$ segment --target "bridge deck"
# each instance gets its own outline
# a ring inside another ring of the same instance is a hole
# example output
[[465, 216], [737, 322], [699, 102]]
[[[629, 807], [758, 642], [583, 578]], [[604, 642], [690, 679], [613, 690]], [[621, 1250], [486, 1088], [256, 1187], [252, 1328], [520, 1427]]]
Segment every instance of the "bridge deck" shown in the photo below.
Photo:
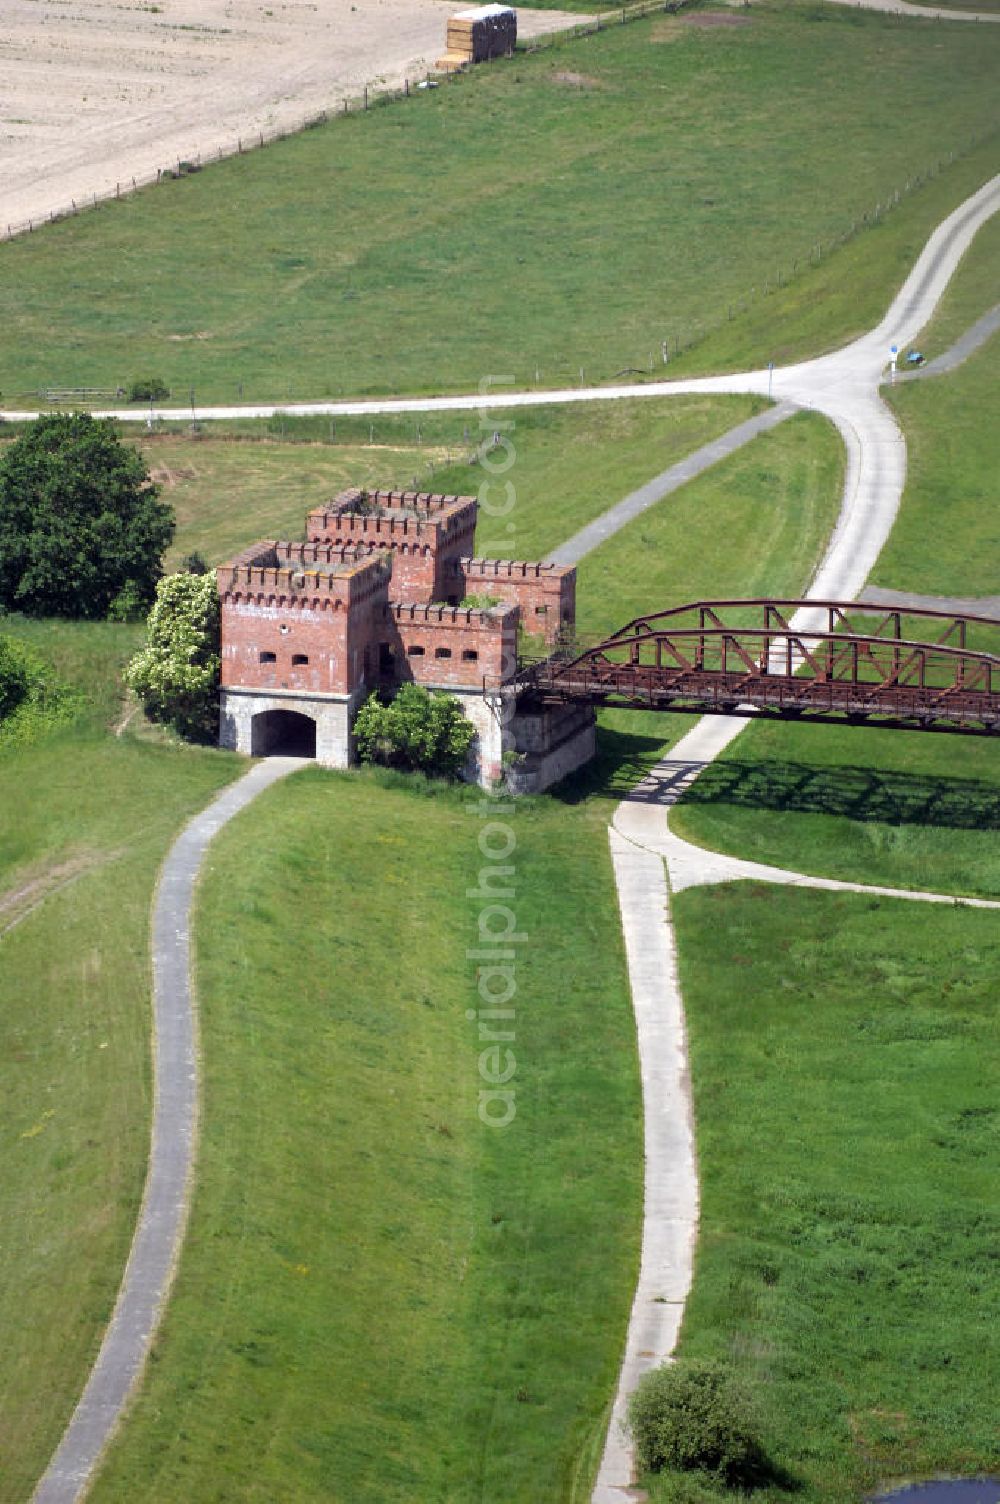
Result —
[[[522, 668], [512, 686], [515, 694], [543, 701], [580, 701], [674, 712], [757, 714], [773, 718], [873, 722], [894, 728], [1000, 734], [1000, 653], [985, 651], [985, 645], [1000, 647], [1000, 621], [925, 611], [875, 610], [852, 603], [756, 600], [696, 603], [634, 620], [607, 639], [587, 647], [567, 643], [553, 656]], [[799, 627], [791, 625], [794, 614], [801, 613]]]

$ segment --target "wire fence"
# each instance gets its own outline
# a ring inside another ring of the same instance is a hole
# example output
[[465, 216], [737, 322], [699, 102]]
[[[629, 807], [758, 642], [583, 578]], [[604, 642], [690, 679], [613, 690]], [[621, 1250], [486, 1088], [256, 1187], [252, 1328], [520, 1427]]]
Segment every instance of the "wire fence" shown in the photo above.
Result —
[[[573, 365], [526, 365], [512, 372], [512, 387], [547, 389], [593, 386], [616, 380], [662, 377], [669, 363], [788, 285], [868, 229], [882, 222], [905, 200], [939, 175], [945, 168], [1000, 136], [1000, 126], [991, 125], [910, 177], [836, 231], [799, 248], [767, 276], [721, 301], [708, 317], [664, 321], [651, 348], [622, 352], [619, 360], [598, 359], [584, 351]], [[50, 213], [45, 220], [30, 220], [0, 229], [0, 242], [82, 212], [110, 199], [118, 199], [162, 181], [197, 172], [208, 163], [261, 148], [343, 116], [380, 108], [410, 96], [416, 90], [447, 85], [456, 76], [428, 74], [422, 79], [379, 91], [367, 86], [360, 95], [343, 99], [337, 107], [277, 131], [238, 138], [235, 145], [177, 160], [175, 166], [116, 183], [114, 192], [71, 202], [70, 208]], [[655, 15], [676, 14], [693, 0], [639, 0], [631, 4], [584, 18], [577, 26], [531, 39], [517, 48], [528, 52], [564, 45], [567, 41]], [[50, 388], [17, 394], [18, 399], [87, 405], [124, 397], [124, 383], [114, 390]], [[269, 391], [265, 398], [276, 403], [308, 400], [314, 393], [294, 393], [290, 384], [283, 396]], [[234, 386], [238, 402], [254, 400], [239, 381]], [[352, 394], [344, 389], [324, 394], [329, 401]], [[378, 395], [397, 396], [394, 388]], [[194, 410], [194, 392], [189, 395]]]
[[[891, 190], [869, 209], [852, 215], [850, 223], [826, 236], [800, 247], [797, 253], [783, 263], [776, 263], [773, 272], [739, 294], [722, 301], [711, 317], [684, 322], [664, 335], [661, 342], [660, 357], [665, 365], [669, 357], [689, 350], [741, 314], [745, 314], [763, 300], [775, 294], [866, 231], [881, 223], [908, 198], [937, 177], [949, 166], [1000, 136], [1000, 126], [994, 125], [978, 133], [974, 133], [961, 146], [951, 150]], [[651, 372], [658, 360], [654, 351], [648, 354], [648, 368]]]

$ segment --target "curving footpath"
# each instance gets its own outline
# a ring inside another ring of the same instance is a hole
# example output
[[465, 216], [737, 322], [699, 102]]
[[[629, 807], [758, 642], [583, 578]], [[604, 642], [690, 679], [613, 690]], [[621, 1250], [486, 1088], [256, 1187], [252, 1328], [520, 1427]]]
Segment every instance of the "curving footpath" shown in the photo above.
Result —
[[1000, 303], [986, 313], [961, 335], [952, 347], [915, 370], [901, 373], [896, 376], [896, 383], [915, 381], [952, 372], [1000, 330]]
[[[700, 721], [616, 810], [610, 837], [637, 1025], [644, 1107], [646, 1161], [641, 1265], [624, 1358], [593, 1504], [618, 1504], [631, 1494], [632, 1457], [620, 1424], [637, 1378], [673, 1352], [691, 1280], [698, 1211], [698, 1188], [683, 1011], [668, 893], [698, 884], [750, 879], [951, 903], [952, 897], [815, 878], [698, 849], [670, 832], [665, 813], [686, 786], [747, 724], [738, 716]], [[822, 412], [839, 427], [848, 452], [841, 516], [808, 594], [818, 598], [856, 599], [892, 527], [906, 480], [904, 439], [878, 392], [891, 344], [911, 344], [928, 320], [967, 246], [981, 225], [1000, 208], [999, 176], [962, 205], [936, 230], [878, 328], [832, 355], [775, 370], [631, 386], [453, 397], [202, 409], [199, 418], [268, 417], [280, 412], [356, 415], [511, 408], [692, 393], [772, 393], [778, 404], [649, 482], [567, 542], [558, 552], [563, 563], [577, 559], [686, 481], [802, 406]], [[33, 1495], [34, 1504], [72, 1504], [83, 1497], [141, 1374], [166, 1303], [186, 1226], [196, 1147], [198, 1096], [196, 1015], [190, 980], [190, 923], [195, 881], [209, 843], [220, 828], [269, 786], [301, 765], [299, 758], [272, 758], [255, 766], [190, 823], [172, 847], [161, 874], [153, 916], [154, 1095], [150, 1157], [142, 1208], [115, 1309], [93, 1370], [56, 1453]], [[1000, 17], [927, 10], [893, 0], [864, 0], [867, 8], [961, 20], [1000, 21]], [[989, 315], [966, 336], [981, 344], [997, 327]], [[146, 414], [127, 409], [106, 411], [123, 422], [146, 422]], [[816, 621], [807, 608], [792, 618], [795, 629], [805, 632]], [[964, 898], [971, 907], [1000, 908], [1000, 903]], [[189, 416], [164, 409], [156, 417]]]
[[[605, 1451], [593, 1497], [594, 1504], [618, 1504], [630, 1490], [633, 1460], [620, 1425], [628, 1395], [643, 1372], [671, 1355], [691, 1280], [698, 1211], [698, 1189], [683, 1013], [667, 894], [687, 886], [747, 878], [946, 902], [952, 898], [812, 878], [694, 848], [668, 830], [665, 811], [700, 770], [744, 728], [742, 717], [718, 717], [700, 722], [617, 809], [610, 838], [637, 1025], [643, 1093], [646, 1157], [641, 1268]], [[777, 370], [634, 387], [403, 402], [307, 405], [301, 411], [413, 411], [436, 407], [497, 408], [709, 391], [766, 394], [772, 385], [777, 405], [731, 430], [625, 498], [556, 550], [561, 562], [574, 562], [665, 496], [803, 406], [821, 411], [838, 425], [849, 451], [843, 503], [833, 537], [809, 594], [855, 598], [895, 520], [905, 476], [905, 445], [878, 391], [890, 343], [908, 344], [924, 326], [974, 232], [1000, 207], [1000, 176], [949, 217], [932, 237], [883, 322], [870, 334], [828, 357]], [[114, 1313], [81, 1400], [33, 1499], [36, 1504], [71, 1504], [81, 1498], [138, 1382], [166, 1302], [185, 1230], [196, 1143], [198, 1097], [195, 1014], [189, 979], [191, 903], [199, 867], [212, 836], [264, 789], [302, 764], [300, 760], [273, 758], [255, 766], [188, 826], [171, 849], [161, 875], [153, 921], [155, 1080], [151, 1153], [142, 1210]], [[989, 316], [960, 340], [961, 359], [995, 331]], [[792, 619], [799, 631], [810, 626], [808, 609]], [[247, 415], [247, 409], [215, 409], [211, 416]], [[972, 907], [1000, 907], [970, 898]]]
[[191, 985], [191, 921], [195, 884], [207, 847], [217, 832], [265, 789], [303, 764], [300, 758], [273, 758], [256, 765], [189, 823], [169, 851], [159, 878], [152, 923], [154, 1091], [150, 1153], [142, 1207], [116, 1305], [90, 1377], [57, 1450], [33, 1495], [34, 1504], [71, 1504], [83, 1496], [140, 1377], [164, 1309], [185, 1232], [195, 1158], [199, 1099], [196, 1008]]
[[[644, 1098], [646, 1181], [641, 1267], [607, 1440], [591, 1504], [615, 1504], [630, 1495], [634, 1462], [623, 1426], [628, 1398], [642, 1374], [670, 1356], [676, 1343], [692, 1273], [698, 1213], [697, 1173], [682, 1001], [677, 981], [676, 948], [669, 907], [669, 892], [696, 885], [750, 879], [943, 903], [957, 902], [953, 897], [823, 879], [718, 854], [690, 844], [668, 829], [668, 810], [686, 786], [741, 733], [744, 717], [704, 717], [617, 807], [610, 836], [636, 1014]], [[1000, 207], [1000, 178], [995, 178], [944, 221], [932, 236], [884, 319], [874, 331], [834, 354], [774, 372], [774, 392], [782, 400], [821, 411], [838, 425], [847, 445], [848, 464], [841, 510], [831, 541], [806, 596], [852, 600], [860, 593], [896, 518], [905, 482], [905, 441], [878, 390], [891, 345], [911, 344], [928, 320], [974, 234]], [[755, 372], [701, 389], [760, 391], [768, 373]], [[805, 632], [819, 620], [806, 606], [791, 619], [795, 628]], [[969, 906], [1000, 909], [1000, 902], [962, 899]]]

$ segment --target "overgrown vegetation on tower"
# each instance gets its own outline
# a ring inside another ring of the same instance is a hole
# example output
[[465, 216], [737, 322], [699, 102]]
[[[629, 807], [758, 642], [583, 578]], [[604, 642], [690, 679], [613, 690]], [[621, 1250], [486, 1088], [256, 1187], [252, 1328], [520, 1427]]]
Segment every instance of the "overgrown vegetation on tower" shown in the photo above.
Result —
[[417, 684], [404, 684], [389, 704], [385, 704], [373, 693], [359, 710], [354, 729], [359, 757], [362, 761], [447, 777], [459, 777], [475, 734], [473, 724], [464, 716], [457, 699], [447, 694], [432, 694]]
[[149, 616], [146, 647], [133, 658], [125, 672], [125, 682], [140, 696], [147, 714], [155, 720], [168, 725], [187, 738], [198, 741], [213, 741], [218, 734], [219, 642], [219, 601], [214, 574], [178, 573], [166, 577], [158, 584], [155, 604]]

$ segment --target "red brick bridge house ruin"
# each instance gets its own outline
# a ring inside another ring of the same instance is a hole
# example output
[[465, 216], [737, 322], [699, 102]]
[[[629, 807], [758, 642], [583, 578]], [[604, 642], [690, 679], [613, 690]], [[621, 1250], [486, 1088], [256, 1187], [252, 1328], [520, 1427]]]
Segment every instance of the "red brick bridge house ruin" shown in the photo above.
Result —
[[[390, 692], [407, 680], [455, 695], [476, 730], [467, 776], [489, 787], [508, 765], [513, 786], [527, 792], [546, 788], [593, 756], [594, 712], [587, 706], [558, 706], [530, 711], [504, 690], [517, 673], [518, 627], [550, 644], [575, 624], [575, 568], [550, 564], [474, 558], [477, 499], [417, 492], [363, 492], [354, 488], [308, 514], [305, 542], [257, 541], [217, 569], [222, 621], [221, 745], [253, 756], [293, 750], [340, 769], [352, 763], [352, 724], [359, 705], [374, 690]], [[470, 598], [487, 604], [462, 606]]]

